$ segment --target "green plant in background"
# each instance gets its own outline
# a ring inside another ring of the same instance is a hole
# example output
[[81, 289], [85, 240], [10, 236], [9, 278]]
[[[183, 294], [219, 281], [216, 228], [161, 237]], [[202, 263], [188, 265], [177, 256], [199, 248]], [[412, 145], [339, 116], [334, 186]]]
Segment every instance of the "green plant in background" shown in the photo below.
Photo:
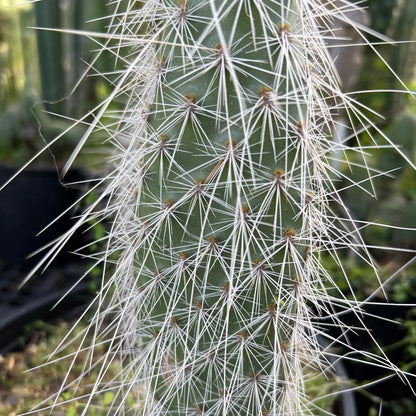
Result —
[[[47, 263], [80, 225], [102, 217], [111, 217], [106, 250], [101, 257], [108, 271], [94, 305], [95, 311], [88, 330], [94, 337], [92, 342], [82, 337], [78, 351], [90, 351], [85, 372], [94, 360], [94, 347], [104, 342], [109, 351], [96, 364], [101, 368], [81, 414], [85, 415], [96, 394], [112, 392], [114, 399], [107, 414], [170, 415], [315, 415], [333, 411], [325, 400], [336, 395], [322, 386], [333, 370], [332, 359], [342, 347], [342, 358], [385, 368], [406, 380], [409, 374], [394, 366], [376, 343], [377, 352], [358, 351], [348, 345], [349, 327], [341, 321], [345, 310], [356, 315], [354, 330], [371, 334], [363, 324], [363, 303], [356, 298], [342, 260], [346, 251], [361, 259], [379, 283], [378, 269], [361, 234], [364, 223], [354, 221], [341, 197], [338, 184], [347, 180], [346, 188], [361, 189], [362, 183], [390, 173], [373, 167], [368, 161], [373, 145], [349, 145], [363, 130], [372, 141], [377, 134], [414, 169], [412, 162], [372, 121], [372, 111], [359, 103], [356, 97], [341, 90], [334, 58], [330, 54], [326, 43], [336, 37], [339, 25], [351, 25], [365, 44], [366, 29], [352, 20], [352, 13], [362, 10], [351, 1], [299, 0], [164, 0], [130, 1], [116, 1], [102, 49], [111, 51], [124, 67], [113, 74], [114, 89], [98, 108], [94, 118], [62, 172], [68, 170], [92, 131], [103, 130], [114, 146], [113, 170], [102, 180], [103, 192], [45, 257]], [[342, 141], [332, 140], [342, 112], [349, 135]], [[105, 374], [118, 355], [124, 366], [119, 375], [108, 380]], [[365, 171], [366, 178], [356, 181], [343, 167]], [[338, 284], [328, 268], [328, 260], [346, 282]], [[109, 114], [106, 110], [115, 102], [124, 101], [124, 109]], [[341, 336], [330, 335], [333, 326], [341, 330]]]
[[[90, 61], [92, 44], [87, 38], [58, 31], [34, 30], [33, 27], [52, 28], [58, 29], [72, 27], [80, 31], [87, 27], [92, 31], [105, 31], [104, 23], [95, 17], [107, 14], [107, 5], [100, 0], [86, 2], [77, 0], [45, 0], [33, 3], [29, 2], [16, 4], [15, 0], [2, 0], [0, 4], [0, 61], [1, 65], [0, 88], [0, 159], [3, 163], [20, 165], [42, 149], [46, 143], [50, 142], [71, 126], [74, 120], [82, 116], [101, 99], [101, 95], [108, 93], [108, 85], [104, 79], [92, 76], [84, 78], [80, 88], [74, 88], [88, 69], [86, 61]], [[86, 129], [81, 121], [75, 129], [70, 129], [59, 143], [52, 147], [56, 164], [61, 165]], [[38, 166], [49, 167], [55, 162], [48, 151], [35, 161]], [[99, 67], [100, 72], [110, 71], [103, 58]]]
[[[71, 363], [73, 355], [77, 353], [77, 362], [72, 366], [71, 381], [75, 382], [85, 369], [83, 359], [88, 356], [88, 352], [83, 353], [78, 351], [74, 345], [67, 345], [62, 352], [68, 357], [55, 361], [46, 367], [42, 365], [45, 357], [50, 353], [51, 346], [57, 343], [64, 337], [68, 330], [68, 323], [61, 323], [57, 325], [46, 324], [42, 321], [36, 321], [24, 328], [25, 334], [22, 338], [22, 351], [11, 353], [6, 356], [0, 355], [0, 416], [10, 416], [29, 412], [36, 403], [42, 402], [43, 406], [53, 404], [54, 400], [50, 398], [52, 392], [56, 391], [61, 382], [63, 376]], [[76, 391], [66, 391], [59, 397], [59, 412], [54, 412], [55, 415], [72, 416], [81, 414], [85, 407], [80, 401], [75, 400], [78, 394], [90, 394], [89, 385], [93, 384], [95, 379], [99, 373], [98, 368], [96, 372], [91, 372], [87, 378], [83, 377], [83, 386]], [[109, 403], [113, 400], [114, 394], [110, 390], [94, 401], [88, 410], [88, 416], [104, 416], [108, 414]], [[119, 364], [115, 360], [108, 369], [109, 373], [115, 375], [119, 372]], [[102, 345], [94, 350], [97, 356], [104, 356], [106, 348]], [[50, 411], [46, 410], [37, 414], [41, 416], [50, 415]], [[73, 335], [81, 333], [82, 327], [81, 325]]]
[[[107, 6], [105, 2], [97, 0], [92, 0], [87, 2], [80, 0], [43, 0], [33, 4], [37, 41], [41, 86], [41, 95], [46, 111], [69, 117], [74, 119], [83, 116], [85, 111], [96, 105], [97, 97], [97, 77], [92, 76], [83, 81], [82, 88], [74, 88], [89, 68], [85, 60], [90, 60], [91, 51], [88, 49], [94, 46], [87, 38], [59, 30], [63, 28], [70, 28], [81, 31], [87, 28], [91, 31], [98, 30], [106, 30], [100, 18], [107, 13]], [[102, 62], [100, 69], [103, 73], [108, 70]], [[45, 30], [47, 28], [59, 29], [55, 31]], [[72, 89], [72, 93], [67, 95]]]
[[[383, 63], [373, 54], [367, 53], [365, 57], [365, 65], [368, 70], [364, 71], [359, 84], [359, 88], [377, 90], [378, 92], [364, 97], [364, 103], [386, 116], [379, 124], [390, 137], [394, 137], [395, 142], [412, 161], [416, 160], [415, 136], [416, 128], [416, 120], [414, 112], [414, 99], [406, 94], [392, 94], [391, 92], [400, 87], [402, 80], [411, 85], [416, 75], [415, 55], [414, 51], [415, 43], [407, 40], [414, 38], [416, 26], [416, 6], [413, 1], [406, 0], [398, 2], [389, 0], [369, 1], [369, 13], [374, 28], [386, 34], [399, 43], [394, 45], [379, 45], [379, 50], [394, 71], [379, 71]], [[383, 148], [384, 139], [377, 134], [375, 139], [379, 147], [368, 161], [372, 168], [381, 172], [391, 172], [389, 177], [380, 177], [369, 183], [362, 182], [369, 195], [366, 196], [351, 187], [344, 192], [344, 198], [357, 219], [370, 222], [395, 224], [396, 228], [368, 227], [365, 233], [366, 241], [372, 245], [381, 246], [386, 242], [395, 247], [399, 247], [404, 250], [400, 255], [389, 253], [377, 253], [377, 259], [384, 264], [391, 260], [399, 263], [410, 258], [413, 254], [404, 252], [415, 248], [412, 231], [416, 226], [413, 213], [415, 208], [416, 194], [415, 189], [416, 173], [399, 155], [388, 148]], [[367, 175], [365, 170], [356, 170], [353, 177], [355, 181], [364, 181]], [[366, 144], [372, 141], [364, 137], [363, 139]]]

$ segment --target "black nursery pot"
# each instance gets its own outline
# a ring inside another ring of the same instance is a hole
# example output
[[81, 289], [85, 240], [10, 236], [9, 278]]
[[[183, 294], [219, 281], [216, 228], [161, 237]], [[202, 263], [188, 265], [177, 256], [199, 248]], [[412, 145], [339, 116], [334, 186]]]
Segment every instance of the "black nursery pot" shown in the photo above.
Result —
[[[73, 221], [72, 217], [76, 209], [72, 209], [59, 220], [40, 234], [38, 233], [75, 202], [81, 191], [74, 186], [64, 186], [60, 181], [56, 170], [26, 170], [17, 176], [0, 194], [0, 230], [2, 236], [0, 240], [0, 262], [7, 267], [17, 267], [27, 270], [34, 266], [42, 255], [37, 255], [32, 258], [26, 258], [32, 253], [67, 231]], [[0, 167], [0, 183], [2, 184], [10, 178], [15, 171], [11, 168]], [[73, 172], [65, 181], [69, 183], [79, 181], [82, 177], [79, 172]], [[58, 261], [67, 261], [66, 257], [61, 255]]]
[[[415, 415], [415, 406], [406, 410], [408, 399], [414, 404], [414, 398], [411, 388], [392, 372], [376, 365], [365, 364], [365, 359], [361, 362], [346, 359], [342, 361], [344, 370], [354, 385], [364, 385], [371, 382], [371, 386], [364, 387], [363, 392], [359, 390], [354, 392], [356, 411], [353, 416], [367, 416], [375, 411], [378, 413], [380, 407], [382, 416]], [[369, 329], [371, 334], [361, 330], [350, 331], [345, 341], [354, 348], [358, 350], [367, 350], [374, 345], [374, 339], [379, 345], [388, 347], [386, 353], [390, 361], [400, 368], [405, 355], [406, 344], [401, 343], [406, 334], [406, 328], [398, 322], [407, 318], [408, 314], [414, 307], [408, 305], [415, 304], [416, 299], [409, 295], [405, 307], [386, 303], [368, 304], [362, 307], [364, 314], [360, 315], [360, 319]], [[361, 324], [353, 313], [343, 316], [345, 327], [360, 328]], [[414, 391], [416, 388], [415, 378], [410, 376], [408, 380]], [[334, 331], [331, 335], [339, 338], [340, 333]], [[343, 416], [351, 416], [348, 412], [344, 411]], [[374, 346], [373, 352], [377, 355], [378, 351]], [[343, 401], [342, 406], [347, 403]], [[347, 399], [346, 395], [342, 400]]]
[[[15, 349], [18, 345], [18, 338], [23, 334], [24, 326], [38, 319], [51, 321], [59, 318], [70, 319], [74, 317], [74, 311], [89, 301], [88, 285], [86, 281], [76, 286], [71, 295], [51, 311], [52, 306], [75, 284], [82, 275], [85, 268], [84, 262], [70, 251], [84, 245], [87, 237], [80, 232], [74, 235], [70, 242], [55, 259], [50, 267], [42, 273], [35, 274], [23, 288], [19, 289], [20, 284], [28, 273], [42, 258], [47, 251], [43, 251], [28, 258], [27, 257], [63, 234], [73, 225], [75, 220], [77, 200], [81, 195], [82, 187], [75, 185], [62, 185], [56, 170], [27, 170], [18, 175], [0, 194], [0, 354]], [[5, 183], [16, 171], [8, 167], [0, 167], [0, 184]], [[86, 178], [81, 172], [74, 171], [65, 178], [66, 183], [76, 183]], [[41, 231], [65, 211], [66, 213], [41, 233]]]

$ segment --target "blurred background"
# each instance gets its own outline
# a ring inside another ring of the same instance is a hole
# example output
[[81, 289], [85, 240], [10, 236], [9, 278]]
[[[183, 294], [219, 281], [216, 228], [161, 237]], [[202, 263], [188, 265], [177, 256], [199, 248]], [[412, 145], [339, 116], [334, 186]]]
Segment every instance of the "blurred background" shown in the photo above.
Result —
[[[57, 389], [65, 375], [66, 364], [59, 363], [22, 375], [23, 370], [38, 365], [66, 331], [71, 321], [77, 318], [94, 294], [100, 279], [100, 271], [94, 268], [88, 279], [84, 279], [62, 303], [51, 309], [92, 263], [69, 253], [103, 235], [103, 225], [96, 225], [87, 233], [80, 233], [46, 272], [37, 274], [19, 291], [18, 285], [41, 257], [26, 257], [64, 232], [82, 207], [78, 200], [87, 181], [99, 174], [97, 169], [106, 153], [103, 136], [96, 132], [68, 177], [64, 181], [59, 178], [59, 171], [82, 135], [85, 124], [81, 123], [63, 135], [62, 139], [38, 156], [23, 173], [0, 193], [0, 416], [11, 416], [28, 410], [37, 402], [48, 397]], [[34, 3], [0, 0], [0, 183], [4, 182], [54, 138], [61, 134], [105, 97], [111, 89], [111, 81], [96, 74], [114, 71], [114, 58], [104, 52], [89, 70], [100, 44], [88, 37], [54, 31], [32, 29], [45, 27], [105, 32], [110, 6], [103, 0], [45, 0]], [[388, 44], [370, 35], [375, 48], [350, 48], [347, 53], [333, 45], [345, 91], [378, 90], [385, 92], [358, 95], [359, 99], [383, 116], [376, 120], [378, 128], [394, 140], [412, 161], [416, 163], [416, 101], [407, 94], [392, 94], [386, 90], [416, 90], [416, 44], [406, 40], [416, 40], [416, 2], [412, 0], [368, 0], [366, 14], [359, 17], [373, 29], [395, 40], [395, 44]], [[414, 233], [405, 228], [416, 228], [416, 174], [376, 131], [371, 131], [373, 137], [363, 132], [359, 140], [365, 145], [371, 145], [373, 139], [382, 146], [367, 159], [371, 169], [387, 175], [361, 183], [367, 192], [339, 183], [354, 218], [360, 221], [390, 224], [396, 228], [370, 226], [362, 232], [370, 245], [398, 248], [402, 251], [375, 249], [371, 253], [380, 267], [380, 278], [385, 280], [413, 258], [416, 245]], [[416, 313], [413, 307], [385, 307], [369, 312], [396, 320], [399, 324], [391, 324], [375, 319], [366, 321], [374, 330], [374, 336], [387, 347], [386, 352], [397, 365], [409, 372], [416, 371]], [[359, 416], [377, 416], [381, 405], [383, 416], [416, 415], [416, 401], [408, 388], [394, 378], [355, 395]], [[363, 300], [379, 286], [369, 266], [348, 252], [342, 254], [356, 297]], [[386, 287], [390, 302], [414, 303], [416, 299], [416, 264], [412, 263]], [[357, 386], [384, 376], [376, 371], [372, 374], [351, 364], [346, 366], [352, 385]], [[82, 413], [82, 403], [70, 402], [60, 408], [60, 415], [69, 416]], [[113, 399], [109, 393], [92, 408], [96, 415], [106, 414], [105, 407]], [[349, 288], [330, 258], [324, 259], [341, 287]], [[366, 169], [354, 168], [351, 174], [357, 183], [367, 176]], [[35, 237], [48, 223], [65, 210], [66, 214], [51, 227]], [[67, 391], [61, 400], [71, 400], [71, 393]], [[347, 31], [345, 36], [354, 39], [355, 34]], [[386, 59], [385, 65], [379, 60], [378, 53]], [[378, 302], [386, 301], [379, 292]]]

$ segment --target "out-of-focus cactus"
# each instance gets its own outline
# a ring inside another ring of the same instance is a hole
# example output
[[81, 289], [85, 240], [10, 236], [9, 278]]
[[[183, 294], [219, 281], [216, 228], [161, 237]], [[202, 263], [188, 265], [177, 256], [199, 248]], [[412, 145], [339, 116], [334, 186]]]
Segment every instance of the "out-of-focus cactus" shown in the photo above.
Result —
[[[416, 46], [414, 42], [407, 41], [416, 37], [416, 4], [411, 0], [405, 0], [398, 3], [389, 29], [390, 35], [393, 39], [403, 42], [394, 48], [391, 54], [391, 58], [390, 62], [395, 73], [400, 79], [393, 78], [392, 86], [395, 88], [401, 88], [399, 80], [403, 80], [407, 82], [414, 80], [416, 73]], [[401, 95], [396, 95], [392, 105], [392, 111], [396, 114], [403, 111], [408, 101], [408, 97]]]
[[[63, 99], [67, 93], [63, 57], [63, 53], [62, 34], [42, 30], [37, 31], [38, 48], [42, 93], [42, 97], [49, 106], [53, 102]], [[61, 16], [59, 4], [59, 0], [49, 0], [35, 3], [35, 7], [36, 23], [38, 27], [43, 28], [51, 27], [52, 28], [57, 28], [61, 27]], [[63, 113], [63, 106], [56, 104], [55, 112]]]
[[[320, 402], [308, 396], [307, 385], [318, 375], [332, 371], [327, 354], [335, 354], [322, 345], [322, 336], [333, 346], [349, 347], [343, 335], [335, 338], [326, 330], [334, 326], [347, 336], [349, 329], [342, 324], [342, 310], [357, 314], [357, 325], [362, 324], [360, 303], [343, 295], [319, 259], [324, 252], [343, 270], [338, 251], [348, 248], [374, 266], [360, 233], [337, 192], [337, 181], [346, 175], [336, 169], [333, 158], [353, 152], [361, 156], [360, 166], [367, 167], [367, 148], [348, 148], [346, 141], [334, 142], [335, 115], [344, 111], [352, 137], [371, 126], [369, 113], [340, 88], [336, 68], [327, 48], [327, 41], [337, 36], [337, 25], [349, 24], [364, 39], [365, 29], [349, 17], [358, 6], [348, 1], [300, 0], [150, 0], [143, 2], [116, 1], [108, 37], [118, 43], [110, 48], [124, 65], [114, 82], [114, 92], [100, 105], [96, 117], [65, 168], [64, 174], [94, 127], [104, 127], [115, 146], [114, 171], [105, 179], [109, 186], [79, 220], [77, 226], [95, 216], [112, 216], [104, 260], [111, 272], [97, 298], [99, 307], [90, 326], [95, 335], [111, 333], [108, 353], [102, 361], [102, 370], [88, 402], [101, 387], [107, 366], [120, 351], [124, 365], [119, 378], [102, 388], [117, 391], [115, 403], [109, 414], [123, 414], [128, 395], [134, 395], [135, 407], [129, 411], [142, 415], [282, 415], [317, 415]], [[108, 106], [123, 96], [127, 103], [112, 124], [99, 125]], [[379, 354], [364, 352], [366, 361], [400, 372], [379, 349]], [[353, 348], [345, 355], [354, 360], [365, 360]], [[49, 254], [51, 257], [74, 230], [69, 231]], [[95, 214], [99, 202], [107, 198], [104, 209]], [[370, 178], [379, 174], [368, 169]], [[102, 316], [111, 316], [109, 325]]]
[[[94, 88], [94, 78], [89, 77], [83, 81], [82, 88], [74, 88], [84, 75], [88, 68], [85, 61], [90, 59], [92, 46], [88, 43], [86, 38], [77, 33], [64, 33], [65, 27], [80, 32], [84, 30], [105, 30], [102, 23], [94, 20], [107, 13], [106, 4], [99, 0], [93, 0], [86, 2], [82, 0], [44, 0], [34, 3], [36, 26], [40, 29], [36, 31], [42, 94], [42, 98], [47, 111], [75, 118], [81, 117], [87, 109], [87, 105], [96, 105], [96, 92]], [[27, 62], [28, 67], [34, 62]], [[85, 22], [91, 20], [95, 22]]]

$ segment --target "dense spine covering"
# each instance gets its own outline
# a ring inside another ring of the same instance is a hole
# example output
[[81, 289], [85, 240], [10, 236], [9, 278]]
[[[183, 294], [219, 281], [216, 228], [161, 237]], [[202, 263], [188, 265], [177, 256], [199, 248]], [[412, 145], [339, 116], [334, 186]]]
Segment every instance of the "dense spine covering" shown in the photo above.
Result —
[[[109, 361], [113, 352], [122, 351], [125, 360], [120, 395], [135, 394], [137, 415], [177, 415], [314, 415], [317, 409], [305, 390], [305, 382], [330, 368], [321, 339], [327, 325], [342, 325], [335, 310], [359, 309], [359, 303], [346, 301], [321, 263], [320, 256], [325, 252], [338, 262], [338, 251], [345, 247], [366, 258], [365, 246], [336, 189], [335, 180], [343, 176], [334, 160], [347, 146], [332, 139], [336, 126], [335, 117], [340, 111], [365, 123], [369, 120], [357, 103], [341, 92], [336, 70], [326, 46], [335, 22], [352, 24], [347, 13], [357, 7], [348, 1], [306, 0], [148, 0], [144, 2], [124, 1], [128, 11], [114, 15], [114, 38], [120, 39], [119, 51], [129, 49], [112, 97], [128, 96], [128, 102], [114, 130], [107, 126], [118, 152], [106, 195], [111, 196], [104, 213], [114, 216], [106, 258], [116, 266], [99, 296], [104, 309], [96, 313], [92, 328], [101, 324], [103, 311], [112, 316]], [[378, 365], [391, 367], [386, 357], [373, 355]], [[123, 400], [110, 413], [123, 413]]]
[[[304, 384], [312, 370], [326, 365], [317, 336], [321, 329], [314, 323], [314, 314], [328, 314], [325, 304], [332, 302], [326, 292], [330, 278], [320, 266], [318, 258], [320, 250], [335, 251], [346, 237], [334, 223], [328, 204], [337, 198], [331, 180], [330, 152], [335, 148], [329, 133], [335, 129], [332, 114], [340, 108], [334, 97], [342, 97], [332, 63], [325, 47], [326, 28], [334, 17], [342, 18], [344, 12], [320, 1], [222, 1], [149, 1], [133, 13], [129, 25], [133, 33], [146, 33], [146, 42], [135, 51], [139, 76], [128, 110], [132, 121], [123, 123], [122, 129], [131, 140], [123, 175], [133, 178], [123, 191], [120, 207], [123, 217], [122, 226], [114, 229], [115, 237], [125, 245], [115, 281], [121, 296], [123, 314], [131, 320], [126, 337], [131, 357], [135, 383], [145, 389], [140, 412], [144, 415], [209, 415], [289, 415], [312, 414], [314, 409], [305, 395]], [[143, 114], [143, 120], [137, 121], [137, 114]]]

